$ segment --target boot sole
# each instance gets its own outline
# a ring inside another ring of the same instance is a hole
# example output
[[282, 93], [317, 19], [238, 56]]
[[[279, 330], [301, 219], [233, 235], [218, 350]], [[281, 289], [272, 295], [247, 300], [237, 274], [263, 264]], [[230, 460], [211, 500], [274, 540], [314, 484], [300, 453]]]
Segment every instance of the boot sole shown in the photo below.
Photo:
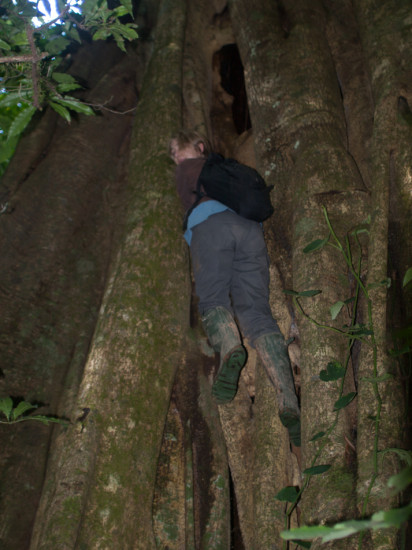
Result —
[[238, 383], [241, 371], [245, 364], [246, 360], [246, 351], [243, 346], [239, 346], [230, 352], [226, 358], [223, 361], [216, 378], [212, 387], [212, 394], [215, 398], [218, 404], [223, 404], [228, 403], [233, 400], [237, 392]]

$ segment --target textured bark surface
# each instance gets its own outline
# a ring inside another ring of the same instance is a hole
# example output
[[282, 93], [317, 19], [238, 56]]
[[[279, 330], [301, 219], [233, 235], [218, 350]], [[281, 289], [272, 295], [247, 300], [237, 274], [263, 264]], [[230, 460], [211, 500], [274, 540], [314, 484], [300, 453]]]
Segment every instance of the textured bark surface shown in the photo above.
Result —
[[[70, 430], [65, 438], [56, 442], [55, 453], [63, 455], [67, 446], [77, 451], [78, 464], [71, 463], [68, 468], [69, 482], [76, 494], [56, 500], [56, 492], [44, 494], [31, 548], [48, 548], [54, 542], [68, 548], [74, 545], [88, 547], [156, 548], [152, 530], [152, 504], [157, 460], [175, 371], [179, 362], [185, 324], [187, 281], [184, 268], [185, 253], [177, 231], [178, 226], [177, 203], [171, 179], [170, 165], [164, 153], [166, 144], [159, 134], [160, 123], [171, 130], [176, 126], [179, 93], [176, 67], [184, 22], [183, 4], [164, 2], [160, 11], [154, 48], [146, 73], [135, 118], [130, 155], [129, 185], [126, 194], [128, 203], [120, 246], [112, 266], [92, 345], [85, 368], [76, 405], [78, 411], [90, 411], [81, 428], [77, 425]], [[68, 505], [82, 516], [81, 529], [69, 535], [70, 541], [62, 541], [61, 525], [67, 520]], [[87, 506], [84, 499], [85, 491], [75, 491], [87, 475]], [[172, 29], [168, 23], [170, 16], [176, 22]], [[171, 269], [174, 276], [164, 283]], [[163, 70], [166, 58], [170, 72]], [[80, 452], [86, 456], [86, 463], [82, 463]], [[156, 249], [161, 255], [160, 259], [153, 253]], [[87, 460], [90, 455], [96, 457], [93, 462]], [[50, 475], [57, 476], [54, 467]], [[169, 231], [175, 223], [176, 231]], [[149, 350], [156, 350], [154, 357]]]
[[[321, 206], [326, 205], [341, 226], [336, 228], [341, 233], [345, 231], [345, 216], [353, 225], [365, 215], [364, 194], [355, 191], [362, 186], [355, 164], [346, 151], [345, 124], [339, 91], [336, 82], [325, 34], [326, 18], [322, 4], [311, 4], [310, 10], [305, 10], [304, 5], [284, 3], [285, 13], [280, 13], [276, 6], [263, 3], [254, 6], [256, 13], [244, 24], [247, 4], [236, 0], [233, 4], [238, 24], [239, 44], [244, 62], [247, 87], [258, 159], [269, 183], [275, 183], [275, 200], [277, 204], [290, 204], [290, 209], [279, 209], [282, 222], [280, 231], [277, 217], [275, 226], [267, 228], [273, 232], [272, 258], [280, 268], [282, 279], [296, 290], [322, 289], [321, 298], [308, 299], [304, 305], [306, 313], [317, 320], [328, 320], [330, 305], [342, 298], [342, 286], [338, 276], [342, 269], [340, 256], [327, 253], [306, 258], [302, 253], [303, 248], [313, 240], [326, 235]], [[308, 441], [316, 433], [327, 428], [336, 420], [333, 405], [337, 398], [337, 385], [321, 383], [318, 372], [330, 361], [340, 359], [345, 350], [345, 343], [333, 334], [323, 333], [309, 322], [296, 321], [289, 316], [288, 323], [281, 328], [300, 338], [301, 393], [303, 418], [303, 468], [310, 467], [318, 446]], [[304, 522], [315, 523], [322, 519], [332, 521], [353, 514], [353, 475], [346, 462], [344, 437], [351, 434], [348, 421], [341, 415], [326, 447], [318, 459], [321, 464], [333, 464], [334, 473], [313, 479], [303, 495], [302, 509]], [[281, 189], [276, 176], [284, 170], [289, 180], [279, 180], [288, 187]], [[273, 40], [256, 41], [255, 36], [269, 36]], [[283, 305], [278, 297], [274, 310], [278, 312]], [[285, 255], [288, 250], [293, 251], [292, 258]], [[263, 80], [266, 86], [257, 86]], [[287, 36], [284, 26], [287, 22]]]
[[[51, 112], [46, 112], [31, 136], [24, 138], [2, 183], [8, 204], [8, 212], [1, 217], [2, 290], [1, 299], [1, 373], [1, 393], [41, 404], [40, 414], [55, 413], [70, 415], [95, 325], [105, 283], [116, 226], [106, 220], [115, 220], [122, 206], [118, 199], [125, 180], [125, 165], [121, 157], [128, 148], [132, 117], [109, 114], [75, 120], [70, 127]], [[2, 427], [1, 469], [2, 473], [1, 532], [8, 548], [27, 548], [33, 521], [43, 480], [51, 430], [40, 423], [31, 427], [23, 424], [14, 427]], [[107, 44], [93, 46], [86, 56], [80, 55], [72, 68], [73, 74], [80, 74], [90, 81], [89, 102], [106, 101], [118, 92], [110, 104], [112, 109], [127, 110], [135, 106], [136, 96], [134, 86], [135, 64]], [[106, 59], [98, 71], [94, 65], [94, 55]]]
[[[391, 200], [398, 203], [406, 215], [405, 207], [410, 213], [410, 178], [406, 175], [411, 164], [411, 132], [399, 112], [400, 101], [411, 105], [412, 81], [410, 73], [406, 68], [411, 61], [411, 54], [409, 50], [410, 37], [404, 27], [410, 16], [410, 6], [406, 3], [390, 3], [377, 9], [373, 2], [355, 2], [361, 32], [362, 42], [371, 83], [374, 107], [374, 123], [372, 136], [370, 168], [374, 185], [372, 207], [371, 242], [369, 252], [369, 266], [367, 282], [372, 285], [385, 279], [388, 275], [387, 256], [394, 250], [388, 247], [391, 219], [397, 225], [393, 215], [399, 215], [400, 211], [390, 212]], [[365, 349], [361, 362], [359, 391], [360, 401], [358, 420], [360, 449], [358, 460], [358, 501], [362, 512], [369, 514], [391, 503], [392, 507], [398, 505], [398, 498], [388, 494], [387, 480], [399, 466], [397, 454], [388, 454], [385, 460], [377, 464], [374, 458], [374, 446], [376, 439], [379, 450], [401, 447], [403, 434], [401, 416], [405, 411], [401, 408], [392, 407], [389, 415], [388, 405], [394, 403], [402, 403], [404, 394], [397, 382], [402, 374], [396, 361], [388, 355], [388, 347], [392, 345], [392, 336], [388, 329], [388, 319], [391, 323], [385, 286], [371, 290], [372, 312], [377, 350], [377, 358]], [[400, 261], [410, 262], [411, 245], [404, 240], [411, 229], [407, 217], [401, 215], [399, 224], [401, 244], [391, 266], [397, 278], [402, 278], [401, 273], [395, 273]], [[381, 549], [396, 545], [397, 533], [388, 530], [372, 533], [373, 548]], [[376, 386], [367, 381], [374, 375], [390, 378]], [[381, 408], [382, 414], [379, 425], [370, 421]], [[405, 193], [405, 183], [409, 179], [409, 199]], [[407, 312], [411, 297], [406, 295], [405, 306]], [[369, 25], [364, 25], [365, 18], [369, 18]], [[409, 254], [409, 261], [404, 254]], [[409, 151], [405, 157], [406, 147]]]
[[[1, 200], [8, 208], [0, 217], [2, 266], [0, 284], [1, 394], [41, 403], [41, 411], [71, 418], [68, 429], [27, 423], [0, 427], [1, 510], [0, 545], [10, 550], [162, 549], [286, 549], [279, 533], [287, 526], [327, 523], [364, 516], [402, 501], [387, 494], [387, 478], [401, 468], [400, 452], [387, 452], [388, 448], [407, 449], [404, 409], [410, 383], [404, 354], [394, 358], [387, 351], [410, 344], [412, 290], [400, 286], [411, 259], [411, 46], [409, 2], [329, 1], [200, 0], [196, 2], [164, 0], [136, 3], [142, 38], [124, 54], [110, 44], [87, 45], [74, 56], [71, 72], [87, 83], [84, 100], [129, 113], [121, 116], [103, 110], [94, 118], [80, 117], [69, 126], [47, 110], [21, 142], [1, 186]], [[271, 261], [271, 307], [286, 339], [293, 339], [289, 351], [302, 411], [302, 449], [290, 448], [287, 432], [278, 419], [276, 393], [248, 341], [248, 358], [234, 402], [218, 408], [209, 392], [219, 361], [208, 344], [199, 321], [186, 246], [181, 237], [181, 209], [174, 189], [173, 166], [166, 153], [168, 138], [182, 126], [206, 133], [217, 150], [258, 168], [270, 186], [276, 214], [263, 225]], [[316, 540], [311, 548], [398, 548], [398, 533], [388, 530], [322, 545]], [[328, 228], [323, 206], [331, 224], [368, 293], [358, 298], [357, 281]], [[375, 332], [354, 343], [341, 334], [350, 323], [364, 324]], [[344, 379], [326, 381], [319, 374], [334, 360], [347, 367]], [[275, 497], [286, 485], [304, 490], [296, 507]], [[309, 243], [329, 237], [329, 244], [310, 254], [302, 252]], [[321, 290], [316, 296], [293, 298], [283, 290]], [[354, 391], [357, 397], [346, 407], [336, 410], [337, 399]], [[305, 468], [327, 464], [328, 470], [310, 477]], [[347, 302], [335, 317], [329, 308], [338, 302]], [[361, 223], [363, 230], [357, 237], [351, 231]], [[392, 288], [380, 283], [392, 277]]]

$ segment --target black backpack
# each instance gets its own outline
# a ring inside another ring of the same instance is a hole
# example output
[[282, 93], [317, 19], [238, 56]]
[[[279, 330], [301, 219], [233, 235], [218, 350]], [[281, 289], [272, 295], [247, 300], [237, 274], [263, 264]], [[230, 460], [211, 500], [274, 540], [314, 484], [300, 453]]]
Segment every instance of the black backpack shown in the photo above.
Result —
[[[198, 180], [196, 193], [198, 197], [196, 201], [186, 214], [184, 222], [184, 231], [187, 226], [187, 220], [190, 214], [205, 195], [224, 204], [241, 216], [258, 222], [262, 222], [271, 216], [274, 210], [270, 200], [270, 192], [273, 186], [267, 186], [264, 180], [256, 170], [233, 159], [224, 157], [213, 152], [206, 160]], [[204, 192], [200, 190], [203, 186]]]

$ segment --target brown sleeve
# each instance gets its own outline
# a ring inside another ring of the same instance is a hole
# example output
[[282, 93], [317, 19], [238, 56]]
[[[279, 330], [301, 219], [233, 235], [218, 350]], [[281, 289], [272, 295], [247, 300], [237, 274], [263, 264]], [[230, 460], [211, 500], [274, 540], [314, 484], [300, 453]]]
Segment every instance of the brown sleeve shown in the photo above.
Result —
[[200, 158], [188, 159], [177, 165], [175, 174], [176, 176], [176, 181], [177, 191], [185, 211], [191, 207], [197, 199], [196, 191], [197, 181], [205, 161], [205, 157], [198, 157]]

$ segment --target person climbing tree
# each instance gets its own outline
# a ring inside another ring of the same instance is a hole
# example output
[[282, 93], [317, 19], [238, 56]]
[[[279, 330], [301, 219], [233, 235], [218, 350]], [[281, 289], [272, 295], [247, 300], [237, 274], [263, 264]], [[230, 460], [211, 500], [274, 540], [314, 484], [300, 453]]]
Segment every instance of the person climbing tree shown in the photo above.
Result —
[[240, 216], [224, 204], [206, 195], [199, 199], [197, 184], [212, 149], [208, 139], [196, 132], [181, 130], [169, 141], [169, 153], [176, 165], [176, 177], [177, 191], [186, 213], [184, 228], [184, 237], [190, 248], [196, 293], [199, 299], [199, 309], [204, 329], [213, 348], [220, 356], [220, 365], [212, 387], [212, 393], [218, 404], [230, 403], [236, 395], [240, 373], [246, 362], [247, 357], [235, 318], [239, 324], [242, 334], [258, 352], [267, 373], [276, 390], [281, 422], [288, 430], [291, 443], [300, 447], [300, 410], [294, 386], [293, 376], [286, 345], [277, 322], [273, 317], [269, 302], [269, 261], [261, 223]]

